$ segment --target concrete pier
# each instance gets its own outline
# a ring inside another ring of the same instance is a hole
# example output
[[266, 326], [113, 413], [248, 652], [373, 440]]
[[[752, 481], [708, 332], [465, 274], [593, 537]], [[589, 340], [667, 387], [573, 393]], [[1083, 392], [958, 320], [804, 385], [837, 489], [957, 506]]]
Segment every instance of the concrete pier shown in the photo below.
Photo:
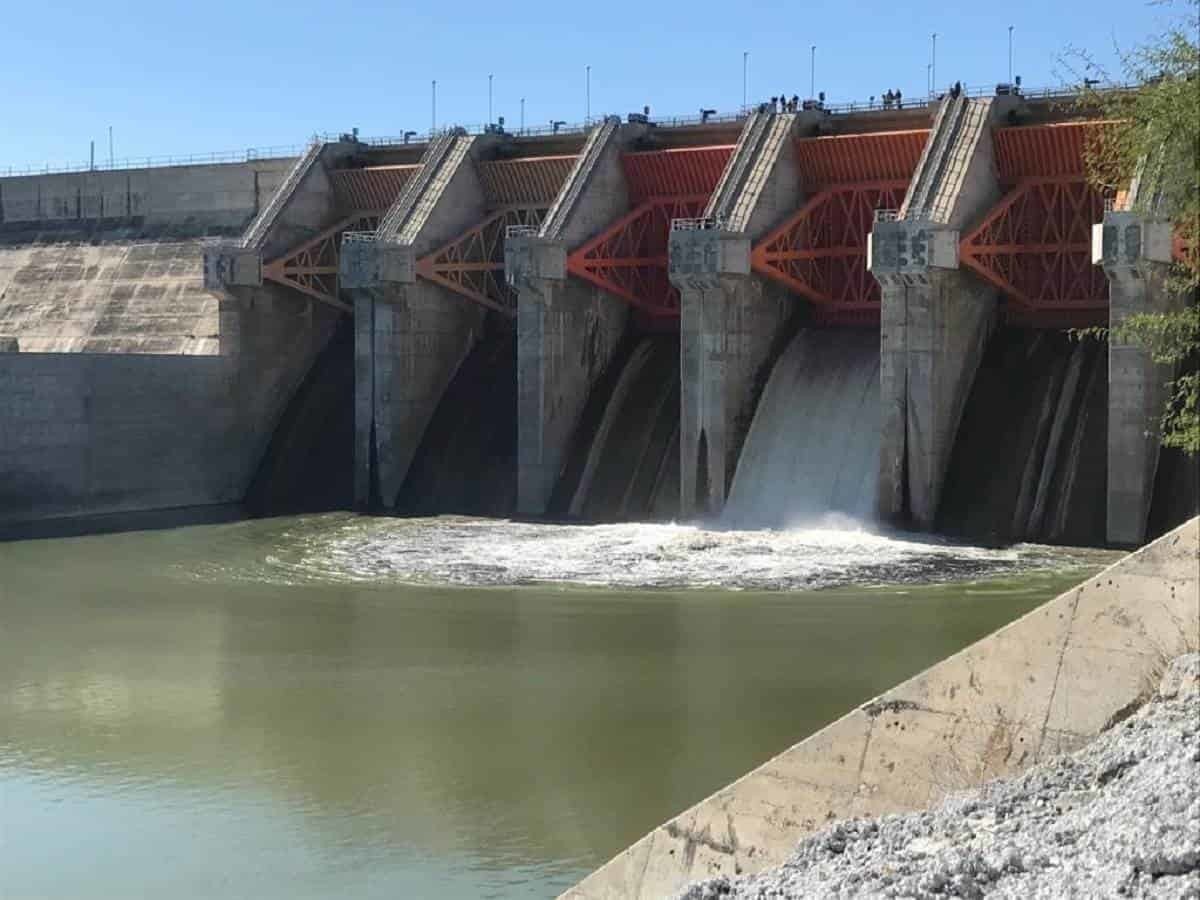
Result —
[[1011, 108], [1007, 98], [971, 99], [962, 96], [943, 100], [905, 200], [895, 220], [876, 223], [871, 238], [868, 267], [882, 286], [881, 351], [882, 428], [878, 511], [884, 521], [907, 521], [923, 529], [932, 528], [958, 423], [995, 316], [997, 290], [958, 267], [959, 231], [986, 213], [1001, 195], [993, 164], [992, 125]]
[[429, 144], [418, 172], [407, 184], [383, 218], [373, 240], [347, 241], [340, 263], [341, 286], [354, 296], [356, 327], [356, 406], [355, 501], [360, 508], [376, 501], [385, 508], [392, 508], [432, 415], [453, 375], [481, 334], [486, 308], [463, 300], [439, 284], [417, 277], [416, 260], [484, 218], [488, 201], [476, 166], [501, 138], [493, 134], [471, 136], [451, 132]]
[[593, 128], [571, 172], [536, 234], [510, 235], [505, 246], [506, 276], [517, 292], [518, 368], [518, 513], [543, 514], [564, 465], [570, 442], [591, 390], [611, 360], [625, 332], [629, 317], [629, 305], [595, 286], [566, 275], [566, 253], [628, 211], [630, 204], [620, 154], [645, 134], [645, 125], [623, 125], [611, 118]]
[[[1109, 543], [1128, 546], [1144, 541], [1160, 449], [1160, 420], [1166, 399], [1165, 383], [1171, 374], [1167, 367], [1154, 364], [1148, 351], [1121, 339], [1110, 331], [1108, 354], [1108, 475], [1106, 532]], [[1129, 211], [1106, 211], [1103, 222], [1093, 228], [1093, 262], [1103, 265], [1109, 284], [1109, 324], [1112, 329], [1133, 314], [1165, 311], [1171, 304], [1165, 284], [1172, 258], [1172, 230], [1169, 222], [1156, 221]]]
[[717, 514], [722, 508], [754, 408], [754, 388], [782, 328], [798, 304], [785, 289], [751, 272], [750, 257], [753, 242], [800, 204], [801, 192], [792, 145], [804, 113], [755, 113], [746, 122], [721, 181], [709, 201], [703, 219], [693, 227], [672, 231], [669, 250], [670, 278], [681, 294], [681, 514]]

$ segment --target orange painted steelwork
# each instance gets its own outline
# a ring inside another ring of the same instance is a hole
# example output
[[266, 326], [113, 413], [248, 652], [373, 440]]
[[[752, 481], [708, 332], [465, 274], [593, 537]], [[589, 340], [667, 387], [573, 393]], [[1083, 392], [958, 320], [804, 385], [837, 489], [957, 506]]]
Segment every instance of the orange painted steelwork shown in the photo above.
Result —
[[716, 187], [733, 150], [733, 145], [718, 145], [678, 149], [632, 152], [621, 155], [631, 204], [637, 205], [652, 198], [678, 197], [710, 195]]
[[336, 170], [329, 173], [340, 209], [350, 211], [361, 210], [384, 211], [391, 205], [409, 179], [419, 169], [419, 165], [399, 165]]
[[673, 219], [695, 217], [701, 214], [708, 199], [708, 193], [682, 197], [659, 197], [645, 201], [600, 234], [568, 255], [567, 268], [569, 272], [627, 301], [650, 317], [675, 317], [679, 315], [680, 300], [678, 291], [671, 285], [668, 275], [668, 247], [670, 224]]
[[512, 317], [516, 312], [515, 295], [504, 279], [504, 241], [508, 226], [539, 226], [546, 210], [545, 206], [505, 207], [496, 211], [482, 222], [440, 248], [418, 260], [416, 266], [417, 275], [440, 285], [484, 306]]
[[1091, 225], [1102, 221], [1104, 197], [1080, 176], [1024, 177], [978, 225], [960, 240], [960, 262], [1002, 291], [1008, 300], [1009, 319], [1052, 326], [1094, 324], [1104, 320], [1108, 299], [1108, 285], [1102, 269], [1091, 262]]
[[868, 325], [878, 323], [881, 289], [866, 268], [867, 240], [878, 209], [899, 209], [929, 134], [927, 129], [798, 139], [795, 146], [801, 184], [813, 194], [795, 214], [767, 235], [752, 249], [751, 268], [811, 301], [813, 322], [831, 325]]
[[909, 182], [896, 180], [842, 185], [823, 190], [808, 200], [796, 215], [766, 236], [752, 251], [751, 263], [754, 270], [784, 285], [813, 302], [813, 320], [823, 324], [875, 324], [878, 320], [880, 305], [880, 287], [866, 268], [867, 237], [873, 225], [876, 209], [897, 209], [903, 200]]
[[807, 191], [816, 190], [827, 185], [885, 181], [908, 181], [915, 169], [929, 135], [929, 129], [807, 138], [795, 141], [801, 181]]
[[577, 158], [574, 154], [481, 162], [478, 169], [489, 207], [495, 208], [507, 206], [538, 204], [548, 208], [553, 202], [575, 163]]
[[378, 225], [378, 212], [354, 213], [283, 255], [263, 264], [262, 271], [263, 278], [297, 290], [308, 296], [346, 312], [352, 312], [352, 307], [340, 299], [338, 291], [338, 273], [339, 251], [342, 234], [347, 231], [374, 230]]
[[1002, 183], [1011, 184], [1028, 177], [1084, 177], [1085, 149], [1091, 137], [1111, 123], [1101, 120], [1002, 128], [993, 131], [993, 145], [997, 175]]
[[671, 285], [668, 274], [668, 248], [671, 219], [699, 217], [720, 179], [734, 148], [731, 144], [678, 149], [623, 153], [621, 160], [633, 209], [598, 235], [568, 254], [567, 271], [628, 302], [645, 318], [667, 320], [679, 317], [679, 292]]

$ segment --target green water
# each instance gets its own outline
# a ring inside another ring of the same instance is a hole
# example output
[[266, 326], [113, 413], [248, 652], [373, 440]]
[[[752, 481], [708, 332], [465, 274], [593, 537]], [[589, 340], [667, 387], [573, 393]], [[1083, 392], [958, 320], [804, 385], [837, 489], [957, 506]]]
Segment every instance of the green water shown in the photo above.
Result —
[[[856, 705], [1058, 593], [1105, 560], [1099, 555], [1050, 555], [1031, 570], [992, 579], [936, 586], [840, 587], [816, 591], [645, 590], [541, 586], [435, 587], [323, 573], [301, 579], [270, 576], [295, 533], [279, 520], [99, 537], [0, 544], [0, 898], [550, 897], [664, 820]], [[320, 550], [324, 521], [305, 523], [305, 558]]]

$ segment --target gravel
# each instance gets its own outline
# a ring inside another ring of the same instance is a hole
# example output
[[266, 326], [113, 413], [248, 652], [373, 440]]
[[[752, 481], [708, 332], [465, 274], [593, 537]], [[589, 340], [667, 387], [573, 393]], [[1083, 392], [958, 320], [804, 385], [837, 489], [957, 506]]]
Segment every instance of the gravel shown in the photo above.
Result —
[[942, 897], [1036, 898], [1105, 897], [1200, 898], [1200, 654], [1189, 654], [1171, 662], [1156, 694], [1146, 704], [1075, 753], [1053, 758], [1019, 775], [989, 783], [974, 791], [952, 795], [931, 811], [838, 823], [803, 840], [787, 863], [757, 875], [701, 881], [679, 895], [679, 900], [745, 900], [749, 898]]

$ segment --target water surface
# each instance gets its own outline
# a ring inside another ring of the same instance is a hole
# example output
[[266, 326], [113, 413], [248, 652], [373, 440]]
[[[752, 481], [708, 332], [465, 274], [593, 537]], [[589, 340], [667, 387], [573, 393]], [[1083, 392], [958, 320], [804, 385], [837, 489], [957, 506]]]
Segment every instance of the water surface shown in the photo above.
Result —
[[653, 827], [852, 707], [1054, 595], [1110, 556], [1033, 547], [984, 550], [855, 531], [727, 532], [668, 525], [579, 528], [452, 519], [396, 521], [332, 515], [82, 538], [0, 544], [0, 898], [549, 897]]

